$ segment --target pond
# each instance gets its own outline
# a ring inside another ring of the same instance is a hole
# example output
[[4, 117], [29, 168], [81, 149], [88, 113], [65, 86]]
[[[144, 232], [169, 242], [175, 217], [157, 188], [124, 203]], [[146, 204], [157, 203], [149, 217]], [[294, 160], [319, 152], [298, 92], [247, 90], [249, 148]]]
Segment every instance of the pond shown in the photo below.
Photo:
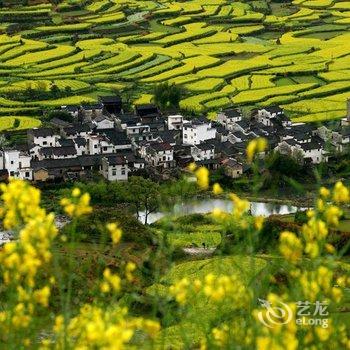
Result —
[[[154, 223], [156, 221], [167, 215], [172, 215], [179, 216], [197, 213], [203, 213], [201, 214], [212, 212], [216, 208], [226, 212], [231, 212], [233, 208], [233, 204], [232, 201], [224, 199], [205, 199], [201, 200], [198, 200], [180, 203], [175, 205], [171, 210], [152, 213], [148, 215], [148, 224]], [[269, 202], [250, 202], [250, 207], [252, 215], [257, 216], [262, 216], [267, 217], [274, 214], [279, 214], [281, 215], [294, 213], [298, 210], [305, 210], [305, 208]], [[145, 221], [145, 212], [141, 212], [139, 219], [143, 224]]]

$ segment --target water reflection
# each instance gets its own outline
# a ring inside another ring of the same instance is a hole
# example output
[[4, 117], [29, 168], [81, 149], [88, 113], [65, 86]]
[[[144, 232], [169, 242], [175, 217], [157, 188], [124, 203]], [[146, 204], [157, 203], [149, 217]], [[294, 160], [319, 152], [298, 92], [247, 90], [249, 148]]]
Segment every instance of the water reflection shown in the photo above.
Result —
[[[205, 199], [205, 200], [186, 202], [177, 204], [169, 211], [152, 213], [148, 215], [148, 223], [150, 224], [160, 219], [166, 215], [174, 215], [178, 216], [191, 214], [196, 213], [207, 213], [212, 212], [214, 208], [218, 208], [226, 212], [231, 212], [233, 208], [233, 204], [231, 200], [217, 199]], [[258, 202], [251, 202], [251, 211], [252, 215], [257, 216], [263, 216], [267, 217], [273, 214], [278, 214], [282, 215], [286, 214], [295, 213], [299, 209], [306, 209], [293, 206], [283, 204]], [[139, 220], [144, 223], [145, 221], [145, 213], [141, 211]]]

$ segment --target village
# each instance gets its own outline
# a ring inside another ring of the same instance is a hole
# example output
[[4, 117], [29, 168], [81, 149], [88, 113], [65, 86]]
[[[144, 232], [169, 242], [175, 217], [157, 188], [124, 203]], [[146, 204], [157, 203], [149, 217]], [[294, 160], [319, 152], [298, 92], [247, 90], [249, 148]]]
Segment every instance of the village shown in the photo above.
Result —
[[248, 141], [263, 136], [268, 142], [268, 150], [261, 157], [273, 151], [293, 157], [299, 162], [312, 165], [327, 162], [334, 154], [348, 152], [350, 143], [350, 104], [348, 100], [348, 114], [332, 128], [324, 125], [319, 127], [303, 123], [293, 123], [280, 107], [275, 106], [251, 110], [250, 116], [245, 117], [238, 108], [230, 108], [219, 111], [215, 122], [204, 117], [191, 118], [178, 114], [165, 115], [153, 104], [135, 106], [134, 113], [123, 113], [122, 102], [118, 96], [100, 97], [100, 102], [94, 105], [62, 106], [60, 110], [72, 115], [72, 123], [56, 118], [50, 120], [51, 127], [31, 128], [27, 133], [27, 144], [16, 147], [2, 149], [0, 157], [1, 178], [13, 177], [38, 182], [69, 180], [88, 177], [93, 173], [99, 173], [108, 181], [126, 181], [131, 174], [148, 174], [160, 179], [170, 178], [193, 162], [211, 169], [223, 168], [225, 175], [234, 178], [240, 178], [249, 167], [245, 160], [246, 156], [245, 152]]

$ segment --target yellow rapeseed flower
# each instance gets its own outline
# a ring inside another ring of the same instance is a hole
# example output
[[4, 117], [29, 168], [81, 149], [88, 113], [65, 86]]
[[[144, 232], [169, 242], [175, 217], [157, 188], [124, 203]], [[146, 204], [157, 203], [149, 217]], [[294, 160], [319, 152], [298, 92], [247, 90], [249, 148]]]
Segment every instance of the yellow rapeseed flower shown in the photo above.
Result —
[[302, 244], [300, 240], [294, 233], [286, 231], [285, 231], [281, 233], [280, 238], [280, 242], [279, 249], [282, 255], [288, 260], [293, 263], [295, 263], [301, 258], [302, 254]]
[[197, 170], [196, 170], [195, 174], [197, 178], [197, 183], [200, 188], [205, 190], [208, 189], [209, 185], [209, 173], [208, 169], [204, 167], [201, 167]]
[[197, 167], [195, 163], [193, 162], [189, 164], [187, 168], [189, 171], [194, 172], [195, 171]]
[[128, 281], [131, 282], [134, 280], [133, 271], [135, 271], [137, 266], [136, 265], [134, 262], [128, 262], [125, 268], [125, 274]]
[[213, 192], [215, 195], [219, 195], [223, 193], [223, 190], [221, 186], [219, 185], [221, 184], [215, 183], [213, 186]]
[[106, 225], [107, 228], [110, 233], [112, 240], [112, 241], [114, 244], [118, 244], [120, 241], [122, 235], [122, 231], [121, 230], [117, 225], [116, 223], [110, 223]]
[[35, 291], [34, 294], [34, 298], [36, 301], [38, 303], [45, 307], [49, 306], [48, 305], [48, 301], [50, 296], [51, 291], [49, 286], [44, 286], [43, 288]]
[[267, 145], [267, 140], [264, 138], [258, 138], [251, 140], [247, 146], [246, 151], [248, 164], [249, 162], [250, 164], [253, 160], [255, 155], [258, 153], [264, 152], [266, 150], [268, 143]]
[[350, 194], [349, 189], [342, 184], [343, 183], [339, 181], [335, 184], [333, 192], [333, 200], [337, 203], [348, 203], [350, 200]]

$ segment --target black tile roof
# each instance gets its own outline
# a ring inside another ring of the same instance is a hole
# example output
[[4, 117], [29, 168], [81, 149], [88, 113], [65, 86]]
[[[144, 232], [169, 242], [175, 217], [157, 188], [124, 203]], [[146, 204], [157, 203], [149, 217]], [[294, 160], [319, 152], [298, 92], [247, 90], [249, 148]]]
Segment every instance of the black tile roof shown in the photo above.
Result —
[[223, 112], [227, 117], [232, 118], [237, 117], [241, 117], [242, 115], [240, 111], [236, 108], [230, 108], [223, 110]]
[[174, 148], [170, 145], [170, 144], [166, 142], [161, 142], [163, 143], [153, 143], [149, 145], [150, 149], [155, 151], [156, 152], [171, 150]]
[[91, 131], [91, 128], [86, 124], [78, 124], [80, 125], [75, 125], [71, 127], [67, 127], [63, 129], [66, 135], [73, 136], [83, 132], [87, 132]]
[[95, 104], [87, 104], [81, 105], [81, 108], [85, 110], [94, 110], [103, 109], [103, 107], [102, 103], [97, 103]]
[[117, 145], [126, 145], [131, 144], [131, 141], [128, 139], [125, 131], [120, 131], [116, 129], [97, 129], [96, 132], [97, 134], [106, 136], [110, 141], [112, 144]]
[[125, 157], [120, 155], [110, 155], [105, 157], [110, 165], [125, 165], [127, 162]]
[[78, 147], [81, 147], [86, 146], [87, 141], [86, 140], [86, 139], [82, 137], [78, 137], [74, 139], [74, 141]]
[[60, 146], [64, 147], [68, 147], [69, 146], [74, 147], [74, 141], [71, 139], [58, 139], [57, 142], [58, 142]]
[[283, 111], [283, 109], [281, 107], [277, 106], [270, 106], [268, 107], [264, 107], [263, 109], [267, 110], [265, 111], [272, 113], [270, 114], [277, 113], [275, 114], [279, 113], [282, 113]]
[[49, 169], [66, 169], [79, 167], [92, 166], [97, 166], [101, 165], [101, 155], [82, 155], [84, 156], [79, 156], [75, 158], [59, 159], [47, 159], [39, 161], [35, 160], [31, 160], [31, 167], [35, 170], [42, 169], [40, 168]]
[[39, 151], [42, 155], [47, 156], [61, 156], [76, 155], [76, 150], [74, 146], [65, 146], [61, 147], [45, 147], [40, 149]]
[[55, 131], [53, 129], [49, 128], [36, 128], [28, 130], [28, 135], [31, 135], [35, 137], [48, 137], [56, 135]]
[[68, 111], [69, 112], [77, 112], [79, 111], [79, 107], [75, 105], [68, 105], [64, 106], [61, 106], [61, 109], [64, 110]]
[[152, 104], [144, 104], [140, 105], [137, 105], [135, 108], [136, 114], [142, 117], [145, 116], [154, 114], [157, 115], [159, 114], [159, 111], [156, 105]]

